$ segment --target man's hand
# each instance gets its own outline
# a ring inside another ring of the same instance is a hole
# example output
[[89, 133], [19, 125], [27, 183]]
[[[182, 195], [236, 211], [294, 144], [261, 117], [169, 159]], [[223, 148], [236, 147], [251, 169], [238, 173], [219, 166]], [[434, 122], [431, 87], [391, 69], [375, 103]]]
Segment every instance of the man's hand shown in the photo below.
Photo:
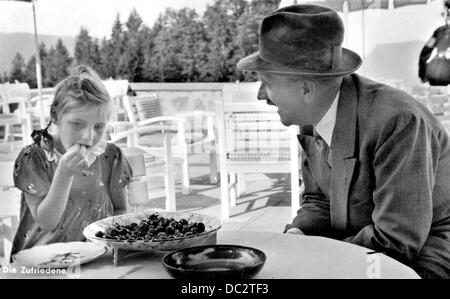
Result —
[[291, 228], [287, 231], [285, 232], [291, 234], [295, 234], [304, 235], [304, 233], [298, 228], [295, 227]]

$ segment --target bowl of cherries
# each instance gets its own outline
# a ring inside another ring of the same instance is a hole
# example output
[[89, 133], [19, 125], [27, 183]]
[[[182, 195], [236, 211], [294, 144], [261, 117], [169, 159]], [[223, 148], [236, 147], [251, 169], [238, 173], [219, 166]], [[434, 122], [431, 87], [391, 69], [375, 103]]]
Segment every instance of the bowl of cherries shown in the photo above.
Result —
[[222, 225], [219, 218], [201, 214], [184, 212], [170, 212], [155, 210], [146, 210], [142, 212], [109, 217], [95, 222], [89, 225], [84, 229], [83, 234], [87, 239], [100, 244], [117, 249], [144, 251], [172, 251], [194, 246], [216, 244], [217, 240], [217, 232]]

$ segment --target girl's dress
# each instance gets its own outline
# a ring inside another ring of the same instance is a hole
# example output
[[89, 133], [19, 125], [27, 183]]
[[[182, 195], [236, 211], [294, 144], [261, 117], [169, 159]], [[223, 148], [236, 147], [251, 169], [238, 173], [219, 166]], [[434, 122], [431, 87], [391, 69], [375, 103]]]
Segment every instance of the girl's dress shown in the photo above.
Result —
[[121, 191], [130, 181], [132, 174], [130, 166], [119, 148], [113, 144], [107, 144], [103, 153], [98, 156], [88, 170], [74, 176], [72, 186], [64, 213], [57, 227], [51, 231], [46, 231], [39, 227], [30, 211], [30, 206], [36, 207], [45, 197], [49, 190], [56, 169], [58, 158], [62, 155], [55, 149], [49, 149], [33, 143], [23, 149], [16, 160], [14, 172], [14, 185], [22, 191], [19, 228], [13, 240], [11, 256], [21, 250], [35, 246], [59, 242], [84, 241], [83, 230], [88, 224], [113, 215], [113, 207], [110, 194]]

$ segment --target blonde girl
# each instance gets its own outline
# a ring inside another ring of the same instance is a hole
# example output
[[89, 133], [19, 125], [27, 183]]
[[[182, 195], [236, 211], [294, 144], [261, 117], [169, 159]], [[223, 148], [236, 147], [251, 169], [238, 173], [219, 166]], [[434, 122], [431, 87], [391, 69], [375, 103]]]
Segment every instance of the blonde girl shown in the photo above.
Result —
[[103, 136], [111, 111], [110, 97], [97, 74], [86, 66], [78, 66], [73, 74], [61, 81], [56, 87], [55, 95], [51, 108], [51, 121], [56, 127], [55, 133], [50, 134], [47, 128], [33, 132], [34, 144], [25, 147], [16, 160], [14, 175], [15, 186], [22, 191], [20, 218], [19, 227], [13, 242], [12, 255], [23, 249], [50, 243], [77, 241], [83, 240], [82, 230], [89, 224], [97, 220], [125, 211], [127, 207], [126, 187], [132, 175], [129, 165], [119, 148], [112, 144], [108, 144], [103, 141]]

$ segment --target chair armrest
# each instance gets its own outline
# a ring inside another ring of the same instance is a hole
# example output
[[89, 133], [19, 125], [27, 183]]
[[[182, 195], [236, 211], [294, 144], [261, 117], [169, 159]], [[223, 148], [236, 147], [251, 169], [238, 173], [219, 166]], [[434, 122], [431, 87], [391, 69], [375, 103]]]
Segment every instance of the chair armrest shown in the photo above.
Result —
[[138, 127], [145, 126], [154, 123], [162, 122], [166, 122], [185, 123], [188, 121], [184, 118], [176, 116], [157, 116], [159, 117], [154, 117], [140, 121], [137, 124]]
[[[30, 103], [34, 104], [39, 102], [40, 101], [40, 97], [39, 96], [35, 96], [30, 99]], [[46, 94], [48, 95], [42, 95], [42, 100], [53, 100], [54, 96], [55, 95], [50, 95]]]
[[215, 131], [214, 126], [216, 115], [216, 113], [214, 112], [199, 110], [195, 110], [193, 111], [185, 112], [177, 114], [176, 116], [178, 117], [182, 117], [187, 119], [189, 118], [202, 117], [206, 117], [207, 136], [206, 137], [207, 140], [212, 141], [216, 139], [216, 135]]
[[217, 113], [208, 111], [200, 110], [196, 110], [192, 111], [179, 113], [176, 114], [177, 117], [189, 117], [204, 116], [213, 118], [217, 115], [215, 114]]
[[134, 124], [130, 122], [126, 121], [111, 121], [113, 122], [108, 122], [107, 125], [108, 127], [117, 128], [126, 127], [130, 127], [130, 128], [134, 127]]

